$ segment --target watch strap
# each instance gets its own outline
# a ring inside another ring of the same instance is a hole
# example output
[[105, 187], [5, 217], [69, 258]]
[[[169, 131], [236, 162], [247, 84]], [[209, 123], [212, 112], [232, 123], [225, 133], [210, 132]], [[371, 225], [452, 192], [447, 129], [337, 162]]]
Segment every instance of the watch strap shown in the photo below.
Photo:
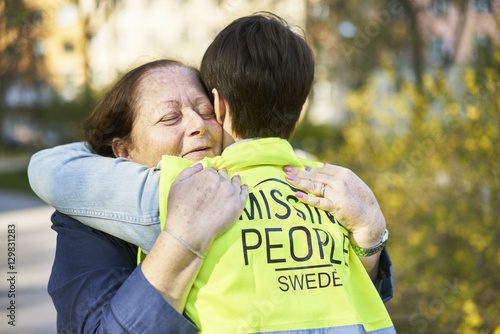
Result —
[[359, 256], [366, 257], [370, 256], [377, 253], [378, 252], [384, 248], [387, 242], [389, 233], [387, 229], [386, 229], [379, 244], [373, 247], [369, 248], [362, 248], [355, 245], [351, 243], [352, 248], [353, 248], [355, 254]]

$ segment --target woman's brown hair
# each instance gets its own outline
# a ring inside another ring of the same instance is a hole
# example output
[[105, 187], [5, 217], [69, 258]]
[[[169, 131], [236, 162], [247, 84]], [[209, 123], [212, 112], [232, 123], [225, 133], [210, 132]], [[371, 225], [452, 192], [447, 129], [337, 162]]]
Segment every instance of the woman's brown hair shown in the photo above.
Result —
[[141, 65], [125, 74], [106, 94], [93, 111], [86, 119], [83, 124], [83, 133], [91, 151], [102, 156], [115, 157], [112, 146], [114, 138], [118, 138], [122, 141], [128, 141], [136, 115], [135, 110], [138, 100], [137, 92], [143, 77], [151, 70], [172, 66], [178, 66], [188, 69], [193, 72], [201, 83], [199, 71], [193, 67], [187, 66], [177, 61], [169, 59], [161, 59]]

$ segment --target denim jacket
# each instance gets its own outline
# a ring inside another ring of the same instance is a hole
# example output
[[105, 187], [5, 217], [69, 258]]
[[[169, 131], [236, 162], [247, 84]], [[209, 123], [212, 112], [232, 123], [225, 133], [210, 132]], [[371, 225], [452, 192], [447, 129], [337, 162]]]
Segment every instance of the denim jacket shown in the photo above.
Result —
[[112, 235], [138, 246], [146, 252], [150, 250], [160, 232], [159, 206], [159, 194], [160, 165], [154, 168], [150, 168], [130, 161], [124, 158], [107, 158], [92, 153], [84, 142], [59, 146], [41, 151], [33, 155], [29, 164], [28, 173], [30, 184], [33, 190], [40, 198], [60, 212], [72, 217], [88, 226]]

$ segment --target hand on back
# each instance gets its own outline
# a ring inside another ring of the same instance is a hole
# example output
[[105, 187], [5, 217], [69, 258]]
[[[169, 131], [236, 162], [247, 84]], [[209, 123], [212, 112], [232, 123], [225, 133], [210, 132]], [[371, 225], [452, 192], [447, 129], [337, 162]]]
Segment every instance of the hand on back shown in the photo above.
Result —
[[239, 218], [245, 205], [248, 194], [248, 189], [246, 185], [241, 185], [240, 176], [229, 177], [226, 170], [218, 170], [210, 167], [204, 168], [199, 164], [182, 171], [172, 185], [169, 193], [167, 221], [165, 227], [173, 231], [192, 246], [201, 251], [206, 251], [214, 239], [229, 229]]
[[[300, 192], [296, 194], [300, 201], [329, 212], [351, 233], [351, 238], [359, 247], [368, 248], [379, 243], [386, 228], [386, 222], [374, 194], [366, 184], [355, 174], [351, 170], [337, 166], [326, 164], [324, 166], [302, 170], [288, 166], [283, 167], [287, 173], [286, 180], [291, 184], [303, 190], [304, 193]], [[324, 183], [323, 194], [320, 194]]]

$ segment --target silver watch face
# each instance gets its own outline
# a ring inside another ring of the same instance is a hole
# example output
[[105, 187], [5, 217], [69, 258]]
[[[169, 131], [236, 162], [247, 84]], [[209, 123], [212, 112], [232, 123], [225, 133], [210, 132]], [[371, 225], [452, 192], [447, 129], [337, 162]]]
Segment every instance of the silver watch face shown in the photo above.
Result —
[[390, 232], [386, 229], [382, 238], [381, 243], [383, 243], [387, 241], [388, 239], [389, 233]]

